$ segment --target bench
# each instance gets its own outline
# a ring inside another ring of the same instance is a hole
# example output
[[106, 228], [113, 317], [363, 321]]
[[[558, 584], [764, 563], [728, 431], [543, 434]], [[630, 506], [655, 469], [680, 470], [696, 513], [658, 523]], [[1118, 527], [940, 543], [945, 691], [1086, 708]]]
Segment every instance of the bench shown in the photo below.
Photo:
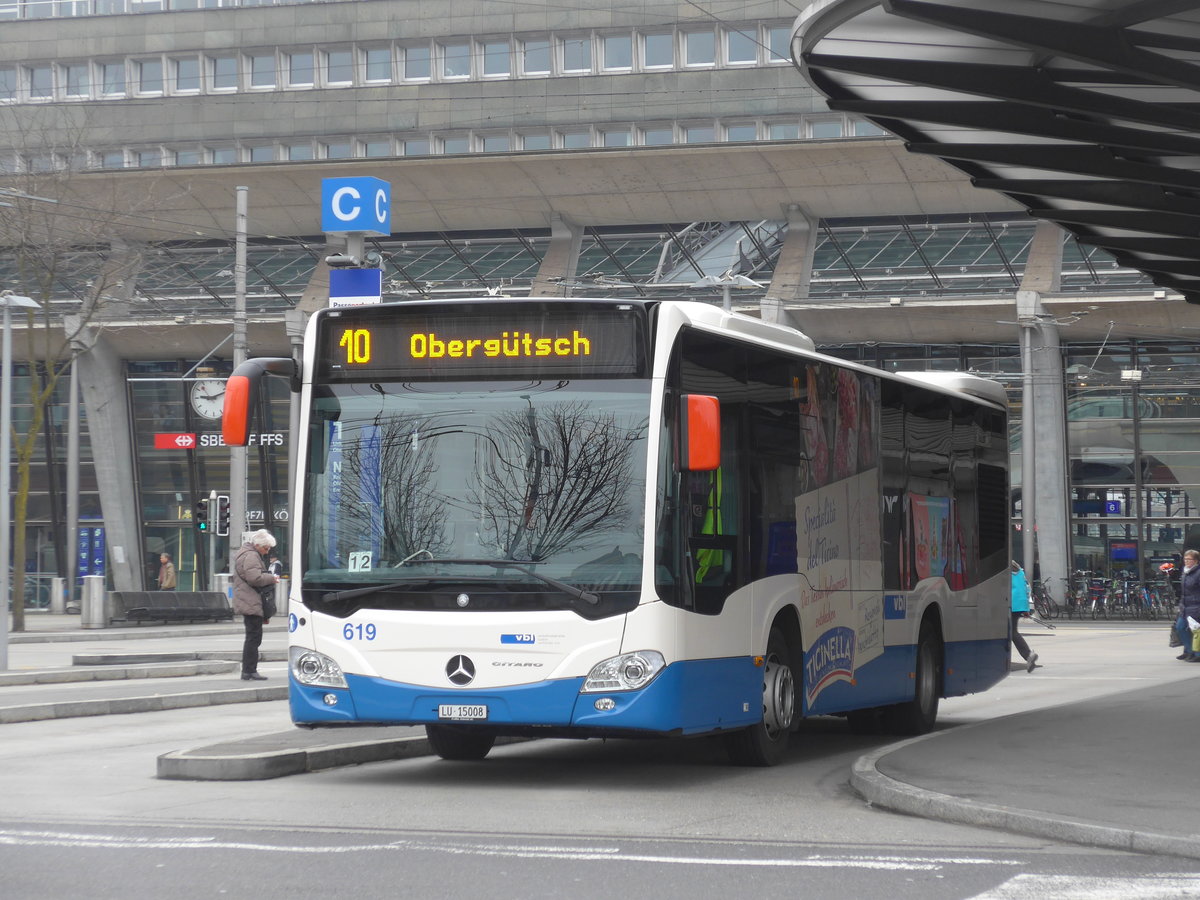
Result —
[[220, 620], [232, 620], [233, 612], [227, 594], [217, 591], [115, 591], [110, 593], [110, 622], [135, 622], [158, 621], [168, 622]]

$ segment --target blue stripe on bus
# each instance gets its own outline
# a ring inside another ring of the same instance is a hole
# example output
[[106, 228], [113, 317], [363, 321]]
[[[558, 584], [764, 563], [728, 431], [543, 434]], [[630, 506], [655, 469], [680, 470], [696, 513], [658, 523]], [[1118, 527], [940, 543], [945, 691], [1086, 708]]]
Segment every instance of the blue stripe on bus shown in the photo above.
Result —
[[[479, 691], [445, 691], [369, 677], [346, 675], [349, 691], [306, 686], [290, 680], [290, 707], [293, 721], [302, 724], [328, 724], [340, 722], [373, 722], [399, 724], [437, 723], [438, 704], [488, 705], [490, 724], [569, 726], [696, 734], [751, 725], [761, 718], [762, 671], [748, 657], [674, 662], [652, 684], [642, 691], [580, 694], [583, 678], [564, 679]], [[888, 647], [883, 654], [855, 671], [855, 685], [842, 681], [827, 684], [812, 704], [804, 703], [804, 715], [828, 715], [853, 709], [911, 700], [915, 646]], [[1008, 671], [1009, 645], [1007, 639], [947, 643], [945, 649], [947, 697], [983, 691], [1001, 680]], [[596, 710], [595, 701], [607, 697], [616, 705], [609, 711]], [[328, 706], [323, 699], [329, 693], [338, 698], [337, 706]], [[867, 690], [871, 684], [887, 687]]]
[[[293, 721], [306, 725], [356, 721], [404, 724], [436, 723], [438, 704], [488, 705], [490, 724], [569, 726], [691, 733], [750, 725], [761, 716], [761, 671], [747, 658], [679, 662], [668, 667], [643, 691], [580, 694], [583, 678], [555, 680], [533, 684], [476, 691], [444, 691], [368, 677], [347, 675], [348, 691], [301, 685], [292, 679], [289, 699]], [[596, 711], [595, 700], [610, 697], [615, 703], [614, 710]], [[339, 700], [335, 706], [325, 704], [324, 695], [332, 694]]]

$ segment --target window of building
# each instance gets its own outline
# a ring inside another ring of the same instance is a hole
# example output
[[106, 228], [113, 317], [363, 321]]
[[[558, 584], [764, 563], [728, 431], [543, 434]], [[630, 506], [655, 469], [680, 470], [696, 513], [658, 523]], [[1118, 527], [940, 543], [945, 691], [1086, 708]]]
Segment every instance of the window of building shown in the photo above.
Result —
[[511, 49], [508, 41], [486, 41], [481, 44], [482, 73], [484, 77], [507, 77], [511, 75]]
[[710, 66], [716, 62], [716, 49], [715, 34], [711, 29], [702, 31], [685, 32], [683, 37], [685, 65], [691, 67]]
[[799, 123], [794, 122], [773, 122], [768, 125], [768, 138], [771, 140], [791, 140], [798, 139], [800, 135]]
[[83, 64], [67, 64], [62, 67], [62, 74], [64, 94], [68, 97], [86, 97], [90, 95], [90, 67], [84, 62]]
[[137, 84], [137, 92], [144, 95], [149, 94], [162, 94], [164, 86], [164, 76], [163, 63], [161, 59], [138, 60], [135, 65]]
[[28, 96], [32, 99], [51, 99], [53, 95], [53, 70], [50, 65], [44, 66], [34, 66], [27, 69], [28, 89]]
[[791, 26], [771, 26], [766, 29], [767, 33], [768, 59], [772, 62], [790, 62], [790, 52]]
[[669, 68], [674, 66], [674, 45], [673, 34], [669, 33], [656, 33], [643, 35], [641, 43], [642, 49], [642, 65], [646, 68]]
[[627, 129], [622, 130], [606, 130], [602, 132], [602, 138], [603, 146], [608, 147], [621, 147], [630, 146], [632, 142], [631, 137], [631, 132]]
[[353, 158], [353, 153], [352, 145], [347, 141], [338, 141], [326, 143], [322, 145], [322, 158], [329, 159], [334, 159]]
[[313, 146], [311, 142], [289, 144], [286, 147], [286, 156], [288, 160], [296, 161], [299, 160], [310, 160], [314, 158]]
[[354, 78], [353, 53], [350, 49], [328, 50], [323, 55], [323, 79], [325, 85], [343, 85], [352, 84]]
[[238, 162], [237, 149], [234, 147], [221, 147], [211, 149], [212, 163], [216, 165], [231, 165]]
[[0, 67], [0, 100], [11, 101], [17, 99], [17, 87], [18, 81], [16, 68], [13, 66]]
[[470, 152], [470, 145], [468, 136], [450, 136], [442, 139], [441, 144], [441, 151], [445, 154], [464, 154]]
[[732, 142], [749, 142], [757, 139], [757, 126], [753, 123], [737, 123], [726, 126], [726, 140]]
[[715, 128], [711, 125], [696, 125], [684, 127], [684, 139], [686, 143], [709, 143], [715, 141]]
[[758, 41], [755, 26], [746, 26], [742, 29], [727, 31], [726, 36], [726, 61], [731, 65], [748, 65], [756, 63], [758, 58]]
[[191, 149], [187, 150], [177, 150], [174, 154], [174, 163], [178, 166], [192, 166], [201, 164], [203, 161], [203, 152], [200, 150]]
[[484, 152], [505, 152], [511, 150], [511, 137], [506, 133], [504, 134], [495, 134], [483, 135], [480, 142], [480, 149]]
[[672, 127], [668, 125], [644, 126], [641, 130], [641, 134], [642, 144], [647, 146], [656, 145], [668, 145], [674, 143], [674, 132]]
[[522, 73], [528, 75], [536, 75], [549, 74], [551, 66], [550, 49], [550, 42], [546, 40], [527, 40], [522, 42], [521, 69]]
[[372, 158], [376, 158], [389, 157], [393, 155], [392, 144], [390, 139], [375, 139], [361, 142], [361, 156]]
[[160, 167], [162, 164], [162, 154], [160, 150], [156, 149], [136, 151], [136, 166], [142, 168]]
[[287, 86], [292, 87], [309, 87], [314, 84], [315, 68], [314, 52], [308, 51], [285, 54], [287, 78]]
[[466, 43], [439, 44], [440, 72], [442, 79], [461, 79], [468, 78], [471, 73], [470, 46]]
[[179, 93], [198, 93], [201, 86], [199, 59], [194, 56], [172, 60], [174, 92]]
[[522, 149], [529, 151], [547, 150], [552, 148], [551, 136], [547, 133], [537, 133], [535, 134], [521, 134], [521, 143]]
[[[391, 49], [387, 47], [366, 48], [362, 51], [364, 71], [364, 80], [368, 82], [390, 82], [393, 76], [392, 71], [392, 58]], [[331, 80], [333, 73], [331, 61]], [[339, 79], [339, 81], [350, 79]]]
[[401, 152], [403, 156], [424, 156], [430, 154], [430, 142], [425, 139], [410, 139], [401, 142]]
[[582, 37], [570, 37], [562, 40], [560, 45], [562, 71], [566, 73], [575, 73], [590, 72], [592, 67], [590, 38]]
[[233, 56], [221, 56], [208, 59], [209, 76], [211, 89], [215, 91], [222, 91], [235, 90], [238, 86], [238, 67], [237, 58]]
[[277, 75], [275, 54], [250, 54], [247, 58], [249, 83], [252, 88], [266, 88], [275, 87], [277, 82]]
[[100, 154], [99, 161], [101, 168], [108, 169], [116, 169], [125, 167], [125, 157], [123, 151], [118, 150], [116, 151], [110, 151]]
[[125, 95], [127, 89], [125, 64], [121, 62], [104, 62], [99, 64], [99, 81], [102, 95], [109, 97]]
[[248, 153], [248, 160], [253, 163], [274, 161], [275, 157], [275, 149], [273, 145], [260, 145], [250, 147]]
[[403, 48], [403, 70], [405, 80], [428, 80], [431, 75], [430, 47], [421, 45], [407, 47]]
[[560, 144], [563, 149], [581, 149], [591, 147], [591, 136], [590, 131], [565, 131], [560, 133]]
[[628, 71], [632, 69], [633, 53], [633, 45], [632, 36], [627, 34], [605, 36], [601, 40], [602, 68], [606, 71]]
[[887, 133], [873, 123], [866, 120], [857, 119], [853, 121], [853, 133], [855, 137], [876, 136], [887, 135]]
[[809, 136], [814, 139], [832, 139], [842, 137], [844, 132], [843, 123], [839, 118], [834, 120], [818, 120], [809, 123]]

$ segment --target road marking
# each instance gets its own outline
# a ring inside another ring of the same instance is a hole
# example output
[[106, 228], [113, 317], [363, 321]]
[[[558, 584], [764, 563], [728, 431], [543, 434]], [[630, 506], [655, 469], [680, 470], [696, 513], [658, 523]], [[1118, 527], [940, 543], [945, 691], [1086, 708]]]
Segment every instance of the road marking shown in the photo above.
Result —
[[990, 890], [973, 896], [970, 900], [1044, 900], [1047, 896], [1058, 900], [1175, 900], [1179, 898], [1200, 896], [1200, 876], [1177, 875], [1167, 876], [1148, 876], [1136, 878], [1104, 878], [1077, 876], [1057, 876], [1021, 874]]
[[344, 846], [294, 846], [222, 841], [212, 837], [173, 838], [135, 837], [50, 831], [0, 830], [0, 846], [39, 846], [77, 848], [142, 849], [206, 849], [305, 854], [333, 854], [387, 851], [437, 852], [458, 855], [575, 861], [645, 862], [659, 864], [767, 868], [847, 868], [894, 871], [938, 871], [948, 866], [1024, 865], [1020, 860], [970, 857], [930, 857], [870, 855], [814, 855], [793, 859], [721, 858], [623, 853], [619, 847], [583, 847], [495, 844], [436, 844], [423, 841], [402, 840], [384, 844], [360, 844]]

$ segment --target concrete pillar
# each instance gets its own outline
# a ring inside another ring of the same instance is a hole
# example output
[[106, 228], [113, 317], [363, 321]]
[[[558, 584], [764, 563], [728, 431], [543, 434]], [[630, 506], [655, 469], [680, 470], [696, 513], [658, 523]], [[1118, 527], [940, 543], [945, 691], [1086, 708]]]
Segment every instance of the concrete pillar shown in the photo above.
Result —
[[[1065, 579], [1071, 571], [1069, 467], [1063, 370], [1058, 323], [1046, 311], [1041, 301], [1042, 293], [1059, 291], [1062, 265], [1062, 230], [1052, 223], [1040, 222], [1036, 230], [1023, 280], [1016, 299], [1018, 321], [1022, 326], [1022, 340], [1027, 342], [1031, 385], [1029, 404], [1023, 415], [1023, 468], [1036, 464], [1036, 478], [1033, 519], [1036, 526], [1036, 551], [1042, 579], [1056, 601], [1062, 602], [1065, 595]], [[1032, 578], [1032, 560], [1026, 560], [1026, 566]]]
[[121, 359], [96, 328], [89, 326], [82, 330], [68, 322], [68, 332], [79, 332], [77, 343], [82, 351], [76, 358], [88, 422], [99, 495], [103, 511], [108, 551], [107, 564], [115, 591], [143, 590], [143, 560], [140, 506], [134, 491], [134, 448], [130, 431], [131, 414], [128, 404]]
[[571, 297], [571, 283], [575, 277], [581, 249], [583, 228], [570, 222], [556, 213], [551, 219], [551, 231], [550, 244], [532, 283], [529, 297]]
[[818, 235], [819, 219], [808, 214], [798, 204], [791, 204], [786, 208], [787, 228], [784, 242], [772, 278], [765, 295], [766, 299], [783, 302], [807, 300], [813, 269], [813, 261]]

